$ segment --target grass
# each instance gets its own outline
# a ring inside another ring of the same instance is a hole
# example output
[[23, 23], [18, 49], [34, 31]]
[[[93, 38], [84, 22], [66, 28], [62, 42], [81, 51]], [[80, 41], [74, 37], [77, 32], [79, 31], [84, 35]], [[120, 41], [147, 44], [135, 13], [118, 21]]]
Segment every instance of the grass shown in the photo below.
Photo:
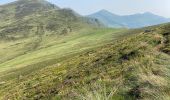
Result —
[[[169, 34], [169, 24], [165, 25], [155, 26], [141, 29], [137, 30], [121, 31], [122, 32], [129, 35], [122, 35], [125, 36], [120, 38], [121, 34], [118, 35], [117, 39], [111, 39], [114, 32], [117, 33], [115, 30], [100, 30], [96, 31], [96, 35], [90, 33], [82, 37], [81, 36], [77, 39], [79, 40], [67, 38], [68, 40], [72, 40], [71, 45], [73, 42], [72, 41], [85, 40], [84, 37], [85, 37], [94, 45], [99, 43], [102, 45], [96, 45], [91, 48], [81, 52], [77, 52], [76, 54], [72, 53], [72, 55], [59, 59], [48, 60], [36, 64], [33, 66], [40, 66], [45, 65], [44, 68], [40, 68], [36, 70], [36, 72], [29, 73], [25, 75], [20, 74], [16, 77], [12, 79], [4, 80], [0, 86], [0, 97], [3, 99], [15, 99], [19, 100], [23, 99], [27, 99], [60, 100], [69, 100], [67, 99], [76, 100], [131, 100], [141, 99], [145, 100], [149, 99], [166, 100], [170, 98], [169, 92], [170, 90], [169, 86], [170, 80], [170, 58], [169, 54], [163, 51], [167, 44], [164, 40], [168, 40], [167, 35], [164, 35], [165, 32]], [[15, 71], [19, 73], [27, 69], [19, 69]], [[102, 42], [97, 42], [98, 38], [105, 40]], [[49, 48], [44, 50], [47, 51], [51, 49], [51, 45]], [[153, 31], [146, 32], [145, 29]], [[105, 31], [107, 34], [106, 36]]]
[[[165, 24], [133, 30], [121, 29], [113, 29], [94, 26], [89, 20], [81, 17], [68, 9], [61, 9], [45, 2], [46, 5], [42, 5], [42, 2], [38, 2], [34, 0], [28, 1], [20, 1], [6, 5], [0, 7], [4, 13], [0, 13], [2, 17], [8, 15], [5, 19], [0, 18], [1, 23], [0, 26], [0, 71], [0, 100], [137, 100], [141, 99], [146, 100], [169, 100], [170, 98], [170, 44], [169, 45], [170, 37], [170, 24]], [[17, 7], [18, 2], [24, 5], [22, 9], [13, 9]], [[29, 10], [25, 9], [25, 5], [31, 7]], [[33, 10], [34, 6], [37, 10]], [[35, 6], [31, 5], [33, 2]], [[95, 24], [98, 24], [95, 20]]]
[[107, 91], [106, 86], [102, 84], [92, 84], [94, 85], [90, 85], [81, 89], [82, 90], [76, 93], [75, 91], [76, 95], [76, 97], [82, 100], [113, 100], [113, 98], [118, 88], [119, 87], [115, 87], [108, 90], [110, 91]]
[[[29, 50], [32, 46], [32, 44], [28, 47], [28, 44], [33, 43], [37, 39], [33, 39], [31, 38], [26, 41], [27, 40], [20, 40], [12, 44], [11, 42], [5, 44], [6, 46], [1, 49], [1, 56], [5, 56], [1, 59], [2, 63], [1, 62], [0, 66], [1, 73], [6, 72], [8, 72], [8, 70], [15, 70], [24, 67], [34, 65], [37, 63], [38, 63], [55, 59], [55, 60], [62, 57], [73, 54], [79, 53], [86, 50], [100, 46], [106, 44], [110, 41], [122, 34], [117, 34], [121, 31], [123, 30], [119, 29], [96, 29], [91, 29], [93, 30], [83, 32], [78, 34], [77, 33], [73, 33], [67, 36], [55, 37], [43, 37], [42, 41], [39, 44], [38, 48], [37, 48], [34, 50]], [[8, 55], [4, 55], [4, 54], [4, 52], [6, 52], [5, 54], [9, 54]], [[10, 44], [11, 45], [6, 45], [6, 44]], [[4, 45], [4, 43], [1, 44]], [[13, 52], [10, 51], [13, 50]], [[8, 49], [3, 49], [6, 48]]]

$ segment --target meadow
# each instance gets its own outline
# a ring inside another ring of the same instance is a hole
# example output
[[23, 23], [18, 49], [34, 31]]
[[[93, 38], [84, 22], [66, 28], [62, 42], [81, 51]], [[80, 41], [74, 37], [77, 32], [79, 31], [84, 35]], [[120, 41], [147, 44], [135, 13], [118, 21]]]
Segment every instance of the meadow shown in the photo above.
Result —
[[[16, 70], [8, 70], [8, 66], [1, 76], [0, 95], [1, 99], [23, 100], [23, 99], [62, 100], [130, 100], [143, 99], [145, 100], [150, 99], [167, 100], [170, 98], [169, 94], [170, 88], [169, 89], [170, 77], [170, 70], [169, 41], [169, 24], [161, 25], [132, 30], [123, 29], [105, 29], [93, 30], [89, 33], [80, 34], [84, 37], [74, 34], [79, 38], [73, 39], [73, 36], [69, 37], [66, 36], [65, 39], [70, 41], [59, 44], [63, 48], [64, 52], [64, 56], [57, 56], [57, 53], [53, 49], [57, 50], [57, 46], [50, 46], [46, 48], [42, 48], [42, 56], [32, 60], [30, 58], [34, 58], [34, 52], [41, 51], [41, 49], [36, 49], [28, 54], [23, 55], [16, 58], [14, 62], [19, 62], [20, 57], [23, 64], [22, 59], [30, 59], [29, 61], [30, 65], [23, 67], [17, 67], [21, 63], [16, 63]], [[71, 49], [69, 42], [72, 44], [81, 43], [83, 44], [78, 45], [79, 49], [75, 48]], [[51, 59], [45, 59], [46, 54], [48, 58], [51, 57]], [[93, 46], [88, 44], [87, 39]], [[67, 50], [66, 47], [70, 47], [68, 51]], [[58, 55], [62, 55], [62, 51], [61, 54], [59, 53]], [[61, 49], [59, 46], [59, 52]], [[49, 52], [44, 54], [43, 52]], [[9, 64], [13, 62], [12, 60]], [[68, 55], [65, 53], [68, 52]], [[73, 50], [72, 52], [69, 50]], [[54, 56], [51, 54], [55, 54]]]

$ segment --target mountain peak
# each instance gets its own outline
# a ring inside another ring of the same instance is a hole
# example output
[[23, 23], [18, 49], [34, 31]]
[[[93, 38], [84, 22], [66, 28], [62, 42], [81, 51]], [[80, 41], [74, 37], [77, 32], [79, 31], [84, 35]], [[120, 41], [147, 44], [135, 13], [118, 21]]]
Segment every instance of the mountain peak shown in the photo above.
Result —
[[98, 13], [105, 14], [109, 14], [116, 15], [112, 13], [107, 10], [103, 9], [97, 12]]
[[37, 3], [45, 5], [54, 5], [49, 2], [45, 0], [19, 0], [15, 2], [18, 3], [22, 4], [20, 3], [24, 4]]
[[98, 12], [110, 12], [104, 9], [103, 9]]
[[156, 15], [150, 12], [145, 12], [142, 14], [147, 15]]
[[16, 2], [26, 2], [24, 3], [29, 2], [42, 2], [40, 3], [44, 2], [48, 2], [45, 0], [19, 0]]
[[16, 0], [16, 1], [9, 3], [5, 5], [2, 6], [7, 6], [8, 4], [8, 6], [12, 5], [15, 6], [19, 6], [32, 5], [31, 7], [33, 7], [33, 8], [37, 6], [39, 7], [42, 6], [40, 7], [44, 6], [43, 7], [47, 6], [45, 7], [49, 6], [47, 7], [52, 6], [56, 8], [60, 8], [55, 5], [45, 0]]
[[20, 0], [16, 1], [12, 3], [8, 4], [8, 6], [12, 5], [16, 7], [13, 9], [16, 9], [16, 16], [20, 18], [21, 18], [28, 15], [33, 14], [37, 12], [41, 12], [48, 11], [53, 9], [56, 10], [54, 9], [59, 9], [59, 7], [55, 6], [57, 5], [52, 4], [49, 2], [45, 0]]
[[108, 11], [108, 10], [103, 9], [99, 11], [94, 14], [97, 14], [109, 16], [115, 16], [115, 17], [119, 16], [119, 15], [114, 14]]

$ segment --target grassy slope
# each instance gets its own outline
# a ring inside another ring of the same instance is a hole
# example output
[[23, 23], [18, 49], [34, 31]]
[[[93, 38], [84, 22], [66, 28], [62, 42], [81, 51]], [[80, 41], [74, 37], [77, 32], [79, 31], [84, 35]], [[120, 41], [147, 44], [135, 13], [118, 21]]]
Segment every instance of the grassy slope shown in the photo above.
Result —
[[[40, 67], [31, 66], [47, 60], [53, 60], [61, 57], [67, 55], [76, 53], [92, 47], [92, 46], [89, 42], [96, 44], [100, 42], [98, 39], [109, 36], [100, 33], [107, 33], [111, 35], [111, 29], [107, 30], [106, 29], [102, 29], [97, 32], [95, 30], [95, 26], [99, 24], [95, 20], [91, 19], [84, 18], [74, 12], [70, 9], [61, 9], [54, 5], [44, 0], [17, 0], [17, 1], [4, 5], [0, 6], [0, 51], [0, 78], [3, 74], [4, 77], [4, 72], [10, 74], [17, 74], [12, 71], [14, 70], [18, 70], [18, 68], [22, 68], [28, 66], [34, 70]], [[95, 33], [91, 37], [87, 34], [92, 34]], [[96, 39], [91, 39], [95, 37]], [[95, 25], [93, 25], [93, 21]], [[119, 30], [114, 30], [117, 31]]]
[[[103, 46], [92, 49], [86, 50], [86, 52], [78, 54], [74, 56], [64, 58], [61, 61], [53, 60], [57, 63], [51, 65], [36, 72], [34, 72], [24, 76], [20, 75], [15, 79], [2, 82], [0, 88], [1, 88], [0, 92], [2, 99], [45, 99], [82, 99], [83, 96], [85, 100], [99, 100], [103, 97], [115, 100], [140, 99], [145, 99], [166, 100], [170, 99], [170, 73], [170, 56], [168, 55], [170, 50], [169, 46], [169, 42], [170, 30], [169, 32], [170, 24], [155, 26], [142, 29], [124, 32], [125, 34], [130, 33], [132, 34], [125, 37], [119, 38], [119, 40], [108, 43]], [[104, 33], [104, 31], [99, 31], [93, 38], [93, 34], [88, 35], [91, 36], [86, 38], [92, 41], [101, 35], [98, 35]], [[100, 92], [96, 93], [95, 91], [100, 91], [100, 87], [95, 84], [104, 84], [104, 89], [105, 93]], [[112, 39], [111, 34], [106, 37], [102, 35], [100, 36], [103, 37], [98, 39], [102, 39], [107, 40], [107, 38]], [[94, 43], [94, 45], [96, 41], [89, 43]], [[99, 99], [96, 98], [99, 97]]]
[[[41, 63], [45, 61], [52, 61], [65, 56], [81, 52], [86, 50], [90, 48], [93, 48], [98, 46], [103, 45], [120, 35], [122, 35], [118, 33], [123, 30], [119, 29], [97, 29], [97, 32], [95, 27], [95, 29], [88, 28], [90, 29], [83, 30], [77, 33], [71, 33], [69, 34], [71, 35], [55, 37], [57, 36], [46, 36], [42, 38], [41, 42], [36, 43], [37, 39], [30, 38], [13, 42], [14, 41], [8, 42], [4, 42], [0, 44], [1, 47], [0, 54], [2, 58], [0, 59], [1, 63], [0, 64], [0, 77], [1, 77], [5, 75], [3, 74], [7, 72], [11, 76], [12, 75], [17, 73], [13, 73], [13, 70], [17, 70], [17, 69], [29, 66], [33, 70], [29, 69], [29, 71], [28, 72], [41, 67], [45, 65], [41, 64], [40, 66], [35, 66], [35, 64], [37, 64]], [[34, 49], [34, 45], [38, 45], [38, 47]], [[18, 74], [24, 73], [26, 72], [24, 71]], [[51, 64], [56, 63], [55, 61]]]
[[[93, 27], [95, 23], [95, 25], [99, 25], [99, 23], [97, 20], [85, 18], [75, 13], [73, 10], [69, 9], [61, 9], [53, 4], [50, 3], [45, 0], [17, 0], [17, 1], [4, 5], [0, 5], [0, 22], [1, 20], [0, 27], [0, 39], [3, 40], [17, 40], [25, 38], [39, 36], [37, 37], [60, 35], [67, 35], [68, 33], [77, 31], [80, 29], [87, 27]], [[40, 38], [40, 40], [38, 42], [42, 40]]]

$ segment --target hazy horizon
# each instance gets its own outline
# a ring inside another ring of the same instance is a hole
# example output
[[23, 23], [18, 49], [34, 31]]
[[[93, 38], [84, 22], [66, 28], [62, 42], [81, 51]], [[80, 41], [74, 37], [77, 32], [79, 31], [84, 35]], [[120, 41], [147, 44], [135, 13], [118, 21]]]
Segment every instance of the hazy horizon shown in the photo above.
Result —
[[[150, 12], [154, 14], [168, 18], [170, 18], [170, 5], [169, 7], [170, 1], [168, 0], [163, 0], [159, 1], [153, 0], [147, 1], [149, 0], [138, 0], [140, 1], [134, 0], [118, 0], [120, 1], [114, 0], [107, 1], [99, 0], [94, 0], [92, 1], [88, 0], [84, 1], [80, 0], [46, 0], [48, 1], [55, 4], [60, 7], [63, 8], [70, 8], [77, 12], [78, 13], [82, 15], [88, 15], [94, 13], [103, 9], [108, 10], [108, 11], [118, 15], [129, 15], [139, 13]], [[4, 4], [15, 1], [17, 0], [1, 0], [0, 3], [1, 5]]]

